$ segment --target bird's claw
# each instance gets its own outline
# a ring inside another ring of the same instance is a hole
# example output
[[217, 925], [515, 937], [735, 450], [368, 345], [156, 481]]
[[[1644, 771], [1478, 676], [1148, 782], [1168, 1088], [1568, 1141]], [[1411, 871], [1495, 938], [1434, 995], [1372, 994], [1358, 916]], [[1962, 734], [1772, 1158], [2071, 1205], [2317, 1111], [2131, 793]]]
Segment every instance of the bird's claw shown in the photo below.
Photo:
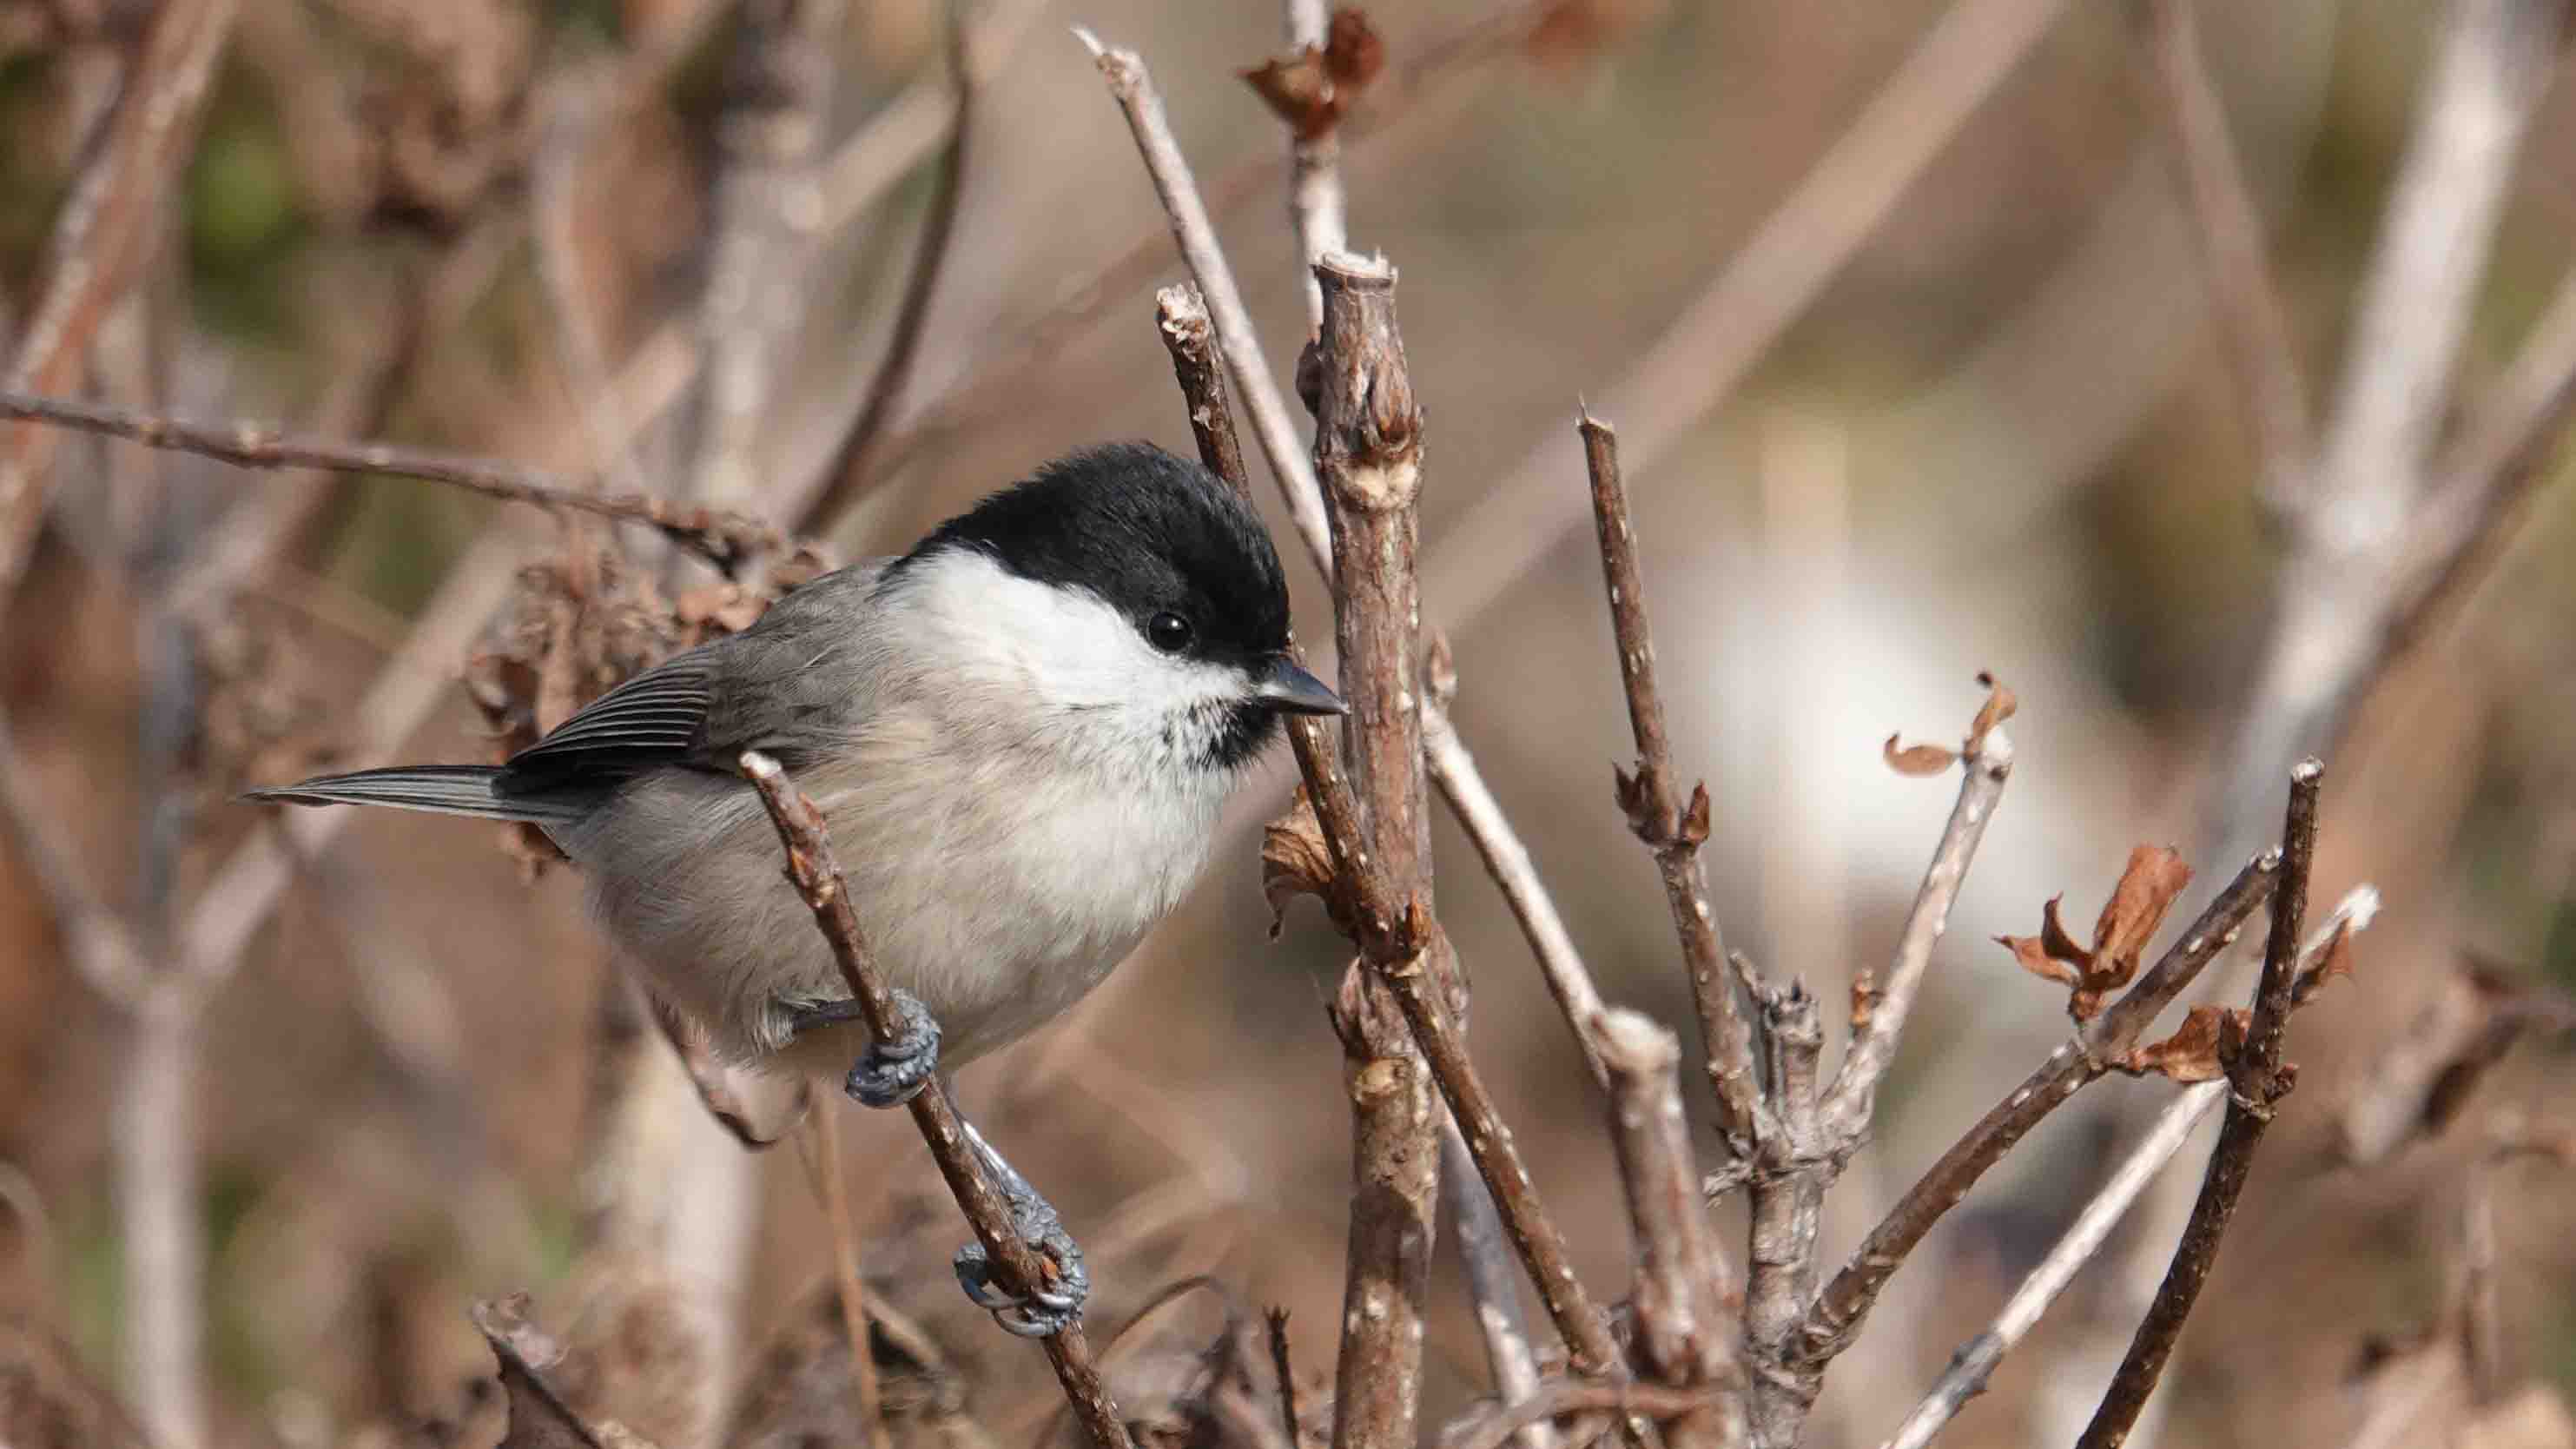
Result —
[[873, 1042], [848, 1075], [845, 1085], [847, 1094], [866, 1106], [882, 1109], [899, 1106], [913, 1099], [937, 1071], [941, 1033], [938, 1024], [918, 999], [900, 990], [891, 993], [904, 1029], [893, 1039]]
[[1090, 1286], [1083, 1256], [1049, 1204], [1022, 1185], [1023, 1191], [1009, 1193], [1015, 1230], [1040, 1257], [1051, 1279], [1024, 1298], [1012, 1294], [995, 1282], [988, 1253], [980, 1242], [966, 1244], [955, 1256], [952, 1267], [969, 1300], [992, 1313], [1001, 1328], [1019, 1337], [1049, 1337], [1079, 1322]]

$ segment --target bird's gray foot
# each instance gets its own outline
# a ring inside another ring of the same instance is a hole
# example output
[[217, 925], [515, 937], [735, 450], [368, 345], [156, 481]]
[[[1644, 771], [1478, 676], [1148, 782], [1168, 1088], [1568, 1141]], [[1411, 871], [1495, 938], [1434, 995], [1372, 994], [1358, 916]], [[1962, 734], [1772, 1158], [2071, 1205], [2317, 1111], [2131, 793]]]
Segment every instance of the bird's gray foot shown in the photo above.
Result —
[[991, 1312], [1002, 1329], [1022, 1337], [1046, 1337], [1079, 1323], [1090, 1286], [1082, 1252], [1063, 1226], [1057, 1211], [968, 1124], [965, 1131], [1009, 1207], [1014, 1230], [1043, 1259], [1049, 1280], [1024, 1299], [1010, 1294], [994, 1280], [988, 1255], [981, 1242], [968, 1244], [955, 1255], [952, 1267], [969, 1300]]
[[[941, 1036], [939, 1025], [924, 1006], [910, 994], [899, 990], [892, 992], [902, 1029], [893, 1040], [873, 1042], [849, 1073], [844, 1086], [849, 1096], [872, 1108], [891, 1108], [908, 1102], [936, 1074]], [[844, 999], [803, 1004], [790, 1009], [792, 1027], [796, 1034], [862, 1019], [856, 1001]]]

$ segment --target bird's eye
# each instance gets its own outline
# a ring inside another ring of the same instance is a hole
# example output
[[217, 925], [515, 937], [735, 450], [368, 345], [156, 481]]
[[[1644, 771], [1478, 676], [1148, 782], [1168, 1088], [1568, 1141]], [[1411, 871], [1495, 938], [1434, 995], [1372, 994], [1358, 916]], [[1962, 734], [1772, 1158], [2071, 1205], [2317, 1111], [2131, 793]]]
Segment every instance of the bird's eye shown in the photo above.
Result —
[[1189, 621], [1178, 614], [1166, 611], [1155, 614], [1147, 623], [1147, 638], [1156, 649], [1168, 653], [1178, 653], [1188, 648], [1195, 638], [1195, 629]]

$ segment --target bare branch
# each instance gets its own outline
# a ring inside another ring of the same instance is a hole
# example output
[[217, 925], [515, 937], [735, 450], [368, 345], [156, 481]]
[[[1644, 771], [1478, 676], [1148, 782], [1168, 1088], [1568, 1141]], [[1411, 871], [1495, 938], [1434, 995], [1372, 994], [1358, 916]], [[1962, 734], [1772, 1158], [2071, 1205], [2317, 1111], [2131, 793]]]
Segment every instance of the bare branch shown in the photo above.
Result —
[[786, 547], [786, 539], [772, 527], [732, 512], [676, 505], [653, 495], [601, 494], [541, 470], [484, 457], [377, 443], [354, 443], [270, 430], [245, 423], [201, 424], [63, 399], [0, 390], [0, 417], [50, 424], [111, 436], [154, 448], [199, 454], [253, 470], [312, 468], [355, 473], [376, 473], [441, 483], [492, 498], [590, 514], [653, 528], [722, 568]]
[[47, 809], [5, 717], [0, 715], [0, 820], [52, 918], [67, 953], [85, 981], [111, 1003], [130, 1007], [140, 1001], [147, 985], [146, 962], [125, 921], [90, 889], [84, 872], [62, 844], [64, 813]]
[[1903, 928], [1897, 952], [1866, 1022], [1859, 1027], [1838, 1070], [1824, 1109], [1826, 1130], [1839, 1141], [1857, 1145], [1868, 1131], [1878, 1084], [1893, 1061], [1896, 1047], [1971, 861], [2013, 767], [2013, 748], [2003, 729], [1995, 726], [1970, 739], [1960, 792]]
[[[76, 384], [96, 328], [146, 257], [157, 214], [190, 147], [215, 65], [228, 40], [236, 13], [236, 0], [172, 0], [158, 7], [100, 147], [59, 211], [32, 293], [34, 300], [0, 385], [13, 392], [62, 392]], [[51, 435], [42, 428], [23, 426], [0, 431], [0, 599], [13, 592], [44, 518]], [[180, 1427], [153, 1424], [156, 1434]]]
[[2269, 897], [2280, 873], [2277, 849], [2252, 860], [2123, 997], [2074, 1040], [2064, 1044], [1952, 1145], [1905, 1193], [1818, 1296], [1800, 1333], [1801, 1359], [1809, 1366], [1821, 1365], [1847, 1347], [1881, 1288], [1936, 1224], [2011, 1147], [2079, 1089], [2108, 1070], [2107, 1062], [2131, 1049], [2157, 1014], [2228, 945], [2242, 921]]
[[909, 275], [895, 316], [891, 336], [863, 400], [825, 470], [826, 485], [796, 519], [801, 531], [830, 534], [881, 475], [893, 424], [905, 401], [929, 317], [953, 245], [963, 192], [977, 94], [981, 83], [965, 25], [952, 13], [949, 17], [947, 50], [954, 101], [947, 143], [940, 156]]
[[1304, 1442], [1301, 1429], [1303, 1418], [1287, 1333], [1288, 1311], [1274, 1307], [1265, 1312], [1266, 1336], [1274, 1370], [1281, 1414], [1287, 1445], [1294, 1449]]
[[2150, 0], [2150, 45], [2158, 87], [2209, 274], [2215, 319], [2244, 399], [2269, 498], [2286, 507], [2294, 496], [2310, 450], [2308, 402], [2279, 291], [2266, 260], [2265, 234], [2228, 132], [2225, 113], [2201, 52], [2194, 0]]
[[1279, 485], [1310, 557], [1328, 574], [1332, 551], [1322, 495], [1280, 391], [1266, 374], [1263, 352], [1190, 171], [1169, 128], [1162, 103], [1143, 61], [1132, 50], [1108, 48], [1087, 29], [1074, 31], [1093, 55], [1126, 117], [1172, 227], [1174, 237], [1206, 301], [1230, 372], [1251, 414], [1256, 439]]
[[2083, 1210], [2066, 1234], [2018, 1287], [1992, 1325], [1955, 1354], [1950, 1367], [1887, 1444], [1887, 1449], [1923, 1449], [1985, 1385], [1993, 1369], [2032, 1329], [2081, 1268], [2097, 1253], [2113, 1227], [2159, 1171], [2180, 1151], [2195, 1127], [2226, 1097], [2225, 1083], [2212, 1081], [2187, 1087], [2165, 1108], [2154, 1127]]
[[[1458, 1256], [1497, 1394], [1506, 1403], [1518, 1403], [1536, 1392], [1542, 1376], [1519, 1293], [1520, 1277], [1511, 1240], [1456, 1121], [1445, 1114], [1441, 1137], [1442, 1166], [1441, 1191], [1448, 1206]], [[1559, 1441], [1550, 1426], [1529, 1425], [1515, 1441], [1521, 1449], [1554, 1449]]]
[[1685, 812], [1678, 794], [1655, 663], [1654, 646], [1613, 429], [1584, 412], [1577, 425], [1585, 450], [1596, 529], [1630, 718], [1639, 756], [1635, 775], [1617, 774], [1618, 799], [1634, 831], [1655, 855], [1677, 931], [1701, 1030], [1708, 1077], [1718, 1105], [1718, 1125], [1738, 1157], [1749, 1156], [1761, 1134], [1761, 1103], [1754, 1079], [1751, 1031], [1725, 960], [1723, 940], [1711, 908], [1699, 847], [1708, 837], [1710, 804], [1704, 783], [1695, 786]]
[[[1289, 209], [1303, 282], [1311, 334], [1319, 333], [1324, 321], [1324, 303], [1319, 285], [1312, 278], [1312, 268], [1327, 255], [1348, 249], [1347, 202], [1339, 171], [1340, 145], [1338, 124], [1312, 136], [1291, 132]], [[1292, 53], [1310, 49], [1320, 57], [1327, 44], [1331, 18], [1326, 0], [1283, 0], [1286, 38]]]
[[[866, 944], [821, 814], [775, 761], [753, 750], [740, 756], [740, 769], [759, 793], [786, 850], [787, 872], [832, 948], [837, 963], [871, 1033], [882, 1042], [902, 1034], [903, 1021]], [[933, 1077], [907, 1105], [959, 1205], [996, 1268], [999, 1284], [1022, 1298], [1050, 1282], [1050, 1266], [1015, 1231], [1006, 1201], [988, 1178], [942, 1082]], [[1042, 1340], [1073, 1412], [1101, 1449], [1130, 1449], [1131, 1441], [1096, 1365], [1078, 1322]]]
[[2283, 857], [2259, 987], [2242, 1045], [2227, 1063], [2231, 1104], [2191, 1217], [2161, 1285], [2093, 1419], [2078, 1442], [2078, 1449], [2119, 1449], [2159, 1380], [2211, 1269], [2278, 1101], [2290, 1091], [2295, 1072], [2283, 1064], [2281, 1044], [2297, 981], [2308, 886], [2314, 852], [2323, 765], [2311, 757], [2293, 769], [2284, 830]]
[[1441, 679], [1443, 654], [1435, 642], [1423, 730], [1428, 763], [1445, 799], [1503, 896], [1539, 964], [1543, 978], [1597, 1083], [1608, 1083], [1597, 1043], [1585, 1026], [1607, 1007], [1534, 865], [1445, 711], [1455, 678]]
[[[1679, 1043], [1672, 1033], [1636, 1012], [1619, 1010], [1597, 1017], [1595, 1027], [1611, 1077], [1613, 1139], [1628, 1200], [1637, 1256], [1632, 1300], [1644, 1364], [1672, 1386], [1743, 1384], [1745, 1371], [1737, 1355], [1739, 1335], [1722, 1307], [1731, 1278], [1699, 1193], [1679, 1090]], [[1677, 1419], [1667, 1426], [1666, 1439], [1678, 1449], [1720, 1449], [1745, 1442], [1744, 1403], [1732, 1397], [1704, 1412]]]
[[[1248, 319], [1237, 328], [1220, 303], [1230, 297], [1239, 316], [1240, 295], [1143, 65], [1128, 51], [1103, 52], [1095, 38], [1084, 34], [1130, 121], [1183, 255], [1207, 303], [1215, 343], [1225, 355], [1224, 366], [1254, 414], [1258, 440], [1314, 564], [1328, 581], [1335, 571], [1312, 463], [1297, 444], [1283, 395], [1259, 360]], [[1579, 1038], [1598, 999], [1543, 884], [1446, 718], [1447, 687], [1423, 705], [1423, 730], [1434, 781], [1508, 895]], [[1456, 61], [1480, 56], [1522, 34], [1546, 6], [1523, 6], [1499, 20], [1488, 17], [1471, 23], [1416, 66], [1418, 80]], [[1312, 789], [1315, 741], [1325, 737], [1323, 726], [1306, 719], [1290, 726]], [[1223, 474], [1227, 471], [1202, 439], [1203, 459]], [[1327, 835], [1335, 837], [1329, 812], [1324, 812]]]

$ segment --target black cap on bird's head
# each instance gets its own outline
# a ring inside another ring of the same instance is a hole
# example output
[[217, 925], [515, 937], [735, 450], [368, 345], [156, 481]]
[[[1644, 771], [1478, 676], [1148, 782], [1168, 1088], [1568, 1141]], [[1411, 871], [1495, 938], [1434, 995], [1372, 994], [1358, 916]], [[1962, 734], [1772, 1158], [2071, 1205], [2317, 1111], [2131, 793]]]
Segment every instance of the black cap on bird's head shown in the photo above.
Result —
[[1119, 611], [1152, 647], [1165, 654], [1236, 667], [1257, 684], [1257, 712], [1340, 713], [1345, 707], [1329, 688], [1289, 660], [1289, 604], [1282, 568], [1266, 527], [1247, 501], [1209, 469], [1145, 442], [1095, 446], [1070, 454], [942, 525], [914, 548], [909, 560], [952, 546], [977, 548], [1012, 574], [1050, 586], [1087, 591]]

